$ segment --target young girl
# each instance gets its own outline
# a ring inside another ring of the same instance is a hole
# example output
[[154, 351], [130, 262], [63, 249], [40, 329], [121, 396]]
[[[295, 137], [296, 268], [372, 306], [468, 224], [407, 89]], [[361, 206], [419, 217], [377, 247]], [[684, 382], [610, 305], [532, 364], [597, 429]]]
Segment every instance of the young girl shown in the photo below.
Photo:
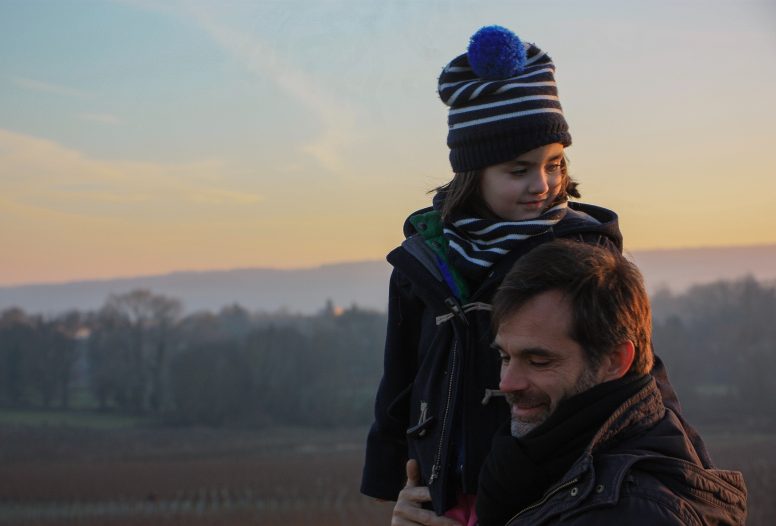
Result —
[[420, 485], [428, 486], [434, 511], [470, 524], [476, 523], [473, 506], [479, 472], [496, 429], [510, 418], [508, 407], [497, 395], [500, 365], [499, 356], [491, 350], [490, 300], [505, 274], [519, 257], [539, 244], [561, 236], [623, 249], [616, 214], [600, 207], [569, 202], [569, 197], [580, 197], [570, 176], [563, 150], [571, 144], [571, 137], [559, 103], [552, 60], [535, 45], [524, 43], [510, 31], [497, 25], [481, 28], [471, 39], [467, 53], [457, 57], [443, 69], [438, 86], [440, 97], [450, 109], [448, 143], [454, 178], [436, 191], [432, 206], [411, 214], [404, 226], [405, 242], [386, 257], [394, 268], [390, 279], [388, 325], [383, 377], [376, 396], [375, 421], [369, 433], [361, 490], [365, 495], [394, 501], [405, 484], [406, 459], [416, 459], [420, 469]]

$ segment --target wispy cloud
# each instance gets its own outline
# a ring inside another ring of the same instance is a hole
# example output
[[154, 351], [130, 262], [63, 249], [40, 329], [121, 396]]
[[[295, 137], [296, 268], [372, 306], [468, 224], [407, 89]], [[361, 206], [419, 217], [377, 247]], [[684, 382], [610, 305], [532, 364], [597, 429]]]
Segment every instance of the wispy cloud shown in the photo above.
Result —
[[10, 78], [13, 83], [22, 88], [29, 90], [66, 96], [71, 97], [86, 98], [92, 95], [87, 92], [61, 85], [23, 77], [12, 76]]
[[82, 120], [100, 123], [110, 125], [118, 125], [122, 123], [120, 119], [114, 115], [105, 113], [82, 113], [77, 115], [78, 118]]
[[108, 0], [112, 3], [127, 6], [132, 8], [155, 12], [166, 13], [173, 13], [176, 9], [176, 4], [168, 0], [165, 2], [154, 0]]
[[240, 31], [221, 22], [202, 5], [186, 4], [190, 15], [215, 42], [239, 61], [252, 73], [271, 79], [278, 87], [310, 111], [322, 126], [322, 130], [316, 138], [301, 147], [301, 151], [311, 156], [323, 167], [333, 172], [342, 171], [344, 162], [344, 150], [356, 138], [355, 116], [350, 108], [324, 89], [321, 82], [297, 68], [280, 56], [270, 47], [253, 34]]
[[232, 208], [262, 202], [262, 197], [256, 194], [222, 186], [224, 178], [220, 175], [227, 169], [222, 162], [212, 160], [187, 163], [173, 164], [95, 159], [54, 142], [0, 129], [0, 193], [6, 200], [24, 205], [88, 216], [124, 217], [133, 220], [168, 216], [172, 213], [179, 217], [194, 217], [211, 207]]

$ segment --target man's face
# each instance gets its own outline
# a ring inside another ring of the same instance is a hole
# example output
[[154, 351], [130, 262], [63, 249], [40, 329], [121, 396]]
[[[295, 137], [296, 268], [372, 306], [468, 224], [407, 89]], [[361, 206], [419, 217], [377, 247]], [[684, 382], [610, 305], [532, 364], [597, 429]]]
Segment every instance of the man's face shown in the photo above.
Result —
[[555, 410], [561, 401], [584, 391], [601, 382], [599, 373], [587, 363], [582, 347], [569, 336], [572, 318], [570, 304], [559, 291], [550, 291], [537, 295], [502, 322], [498, 329], [494, 344], [502, 358], [500, 390], [504, 392], [511, 409], [512, 435], [516, 437], [523, 436], [546, 420]]

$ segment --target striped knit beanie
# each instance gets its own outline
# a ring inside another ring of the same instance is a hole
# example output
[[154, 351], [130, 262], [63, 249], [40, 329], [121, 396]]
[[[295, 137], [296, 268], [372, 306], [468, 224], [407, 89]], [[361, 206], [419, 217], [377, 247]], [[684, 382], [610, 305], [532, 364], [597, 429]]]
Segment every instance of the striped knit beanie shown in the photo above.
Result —
[[450, 160], [453, 171], [457, 173], [480, 169], [511, 160], [528, 151], [552, 143], [571, 144], [571, 139], [558, 97], [554, 75], [555, 67], [549, 56], [532, 44], [524, 43], [512, 32], [500, 26], [485, 26], [471, 37], [467, 53], [459, 56], [446, 66], [439, 77], [438, 92], [443, 102], [449, 107], [447, 144], [450, 148]]

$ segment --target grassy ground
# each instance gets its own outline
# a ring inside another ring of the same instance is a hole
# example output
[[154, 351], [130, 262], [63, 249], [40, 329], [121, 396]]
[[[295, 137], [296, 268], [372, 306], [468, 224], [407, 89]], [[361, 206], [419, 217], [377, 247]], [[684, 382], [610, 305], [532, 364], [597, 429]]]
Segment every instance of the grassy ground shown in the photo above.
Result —
[[389, 524], [391, 506], [378, 504], [360, 495], [357, 488], [363, 454], [362, 447], [366, 430], [362, 428], [335, 430], [278, 429], [261, 432], [201, 429], [127, 429], [119, 430], [28, 427], [0, 425], [0, 524], [175, 524], [183, 517], [186, 524], [319, 524], [324, 526], [339, 524]]
[[0, 426], [11, 427], [17, 426], [30, 427], [69, 427], [83, 429], [100, 429], [111, 430], [133, 428], [149, 424], [149, 420], [145, 418], [114, 414], [92, 410], [72, 410], [68, 411], [56, 410], [6, 410], [0, 410]]
[[[261, 524], [266, 526], [304, 524], [334, 525], [345, 524], [390, 524], [391, 504], [378, 504], [358, 493], [366, 428], [326, 430], [276, 429], [257, 431], [219, 430], [196, 428], [112, 428], [93, 424], [96, 417], [84, 418], [90, 426], [77, 428], [70, 419], [67, 426], [34, 426], [20, 425], [26, 418], [4, 416], [0, 428], [0, 524], [112, 524], [117, 526], [163, 524]], [[770, 498], [776, 488], [776, 454], [772, 447], [775, 434], [741, 434], [708, 430], [703, 433], [714, 459], [720, 467], [743, 470], [750, 492], [750, 525], [776, 525], [776, 502]]]

